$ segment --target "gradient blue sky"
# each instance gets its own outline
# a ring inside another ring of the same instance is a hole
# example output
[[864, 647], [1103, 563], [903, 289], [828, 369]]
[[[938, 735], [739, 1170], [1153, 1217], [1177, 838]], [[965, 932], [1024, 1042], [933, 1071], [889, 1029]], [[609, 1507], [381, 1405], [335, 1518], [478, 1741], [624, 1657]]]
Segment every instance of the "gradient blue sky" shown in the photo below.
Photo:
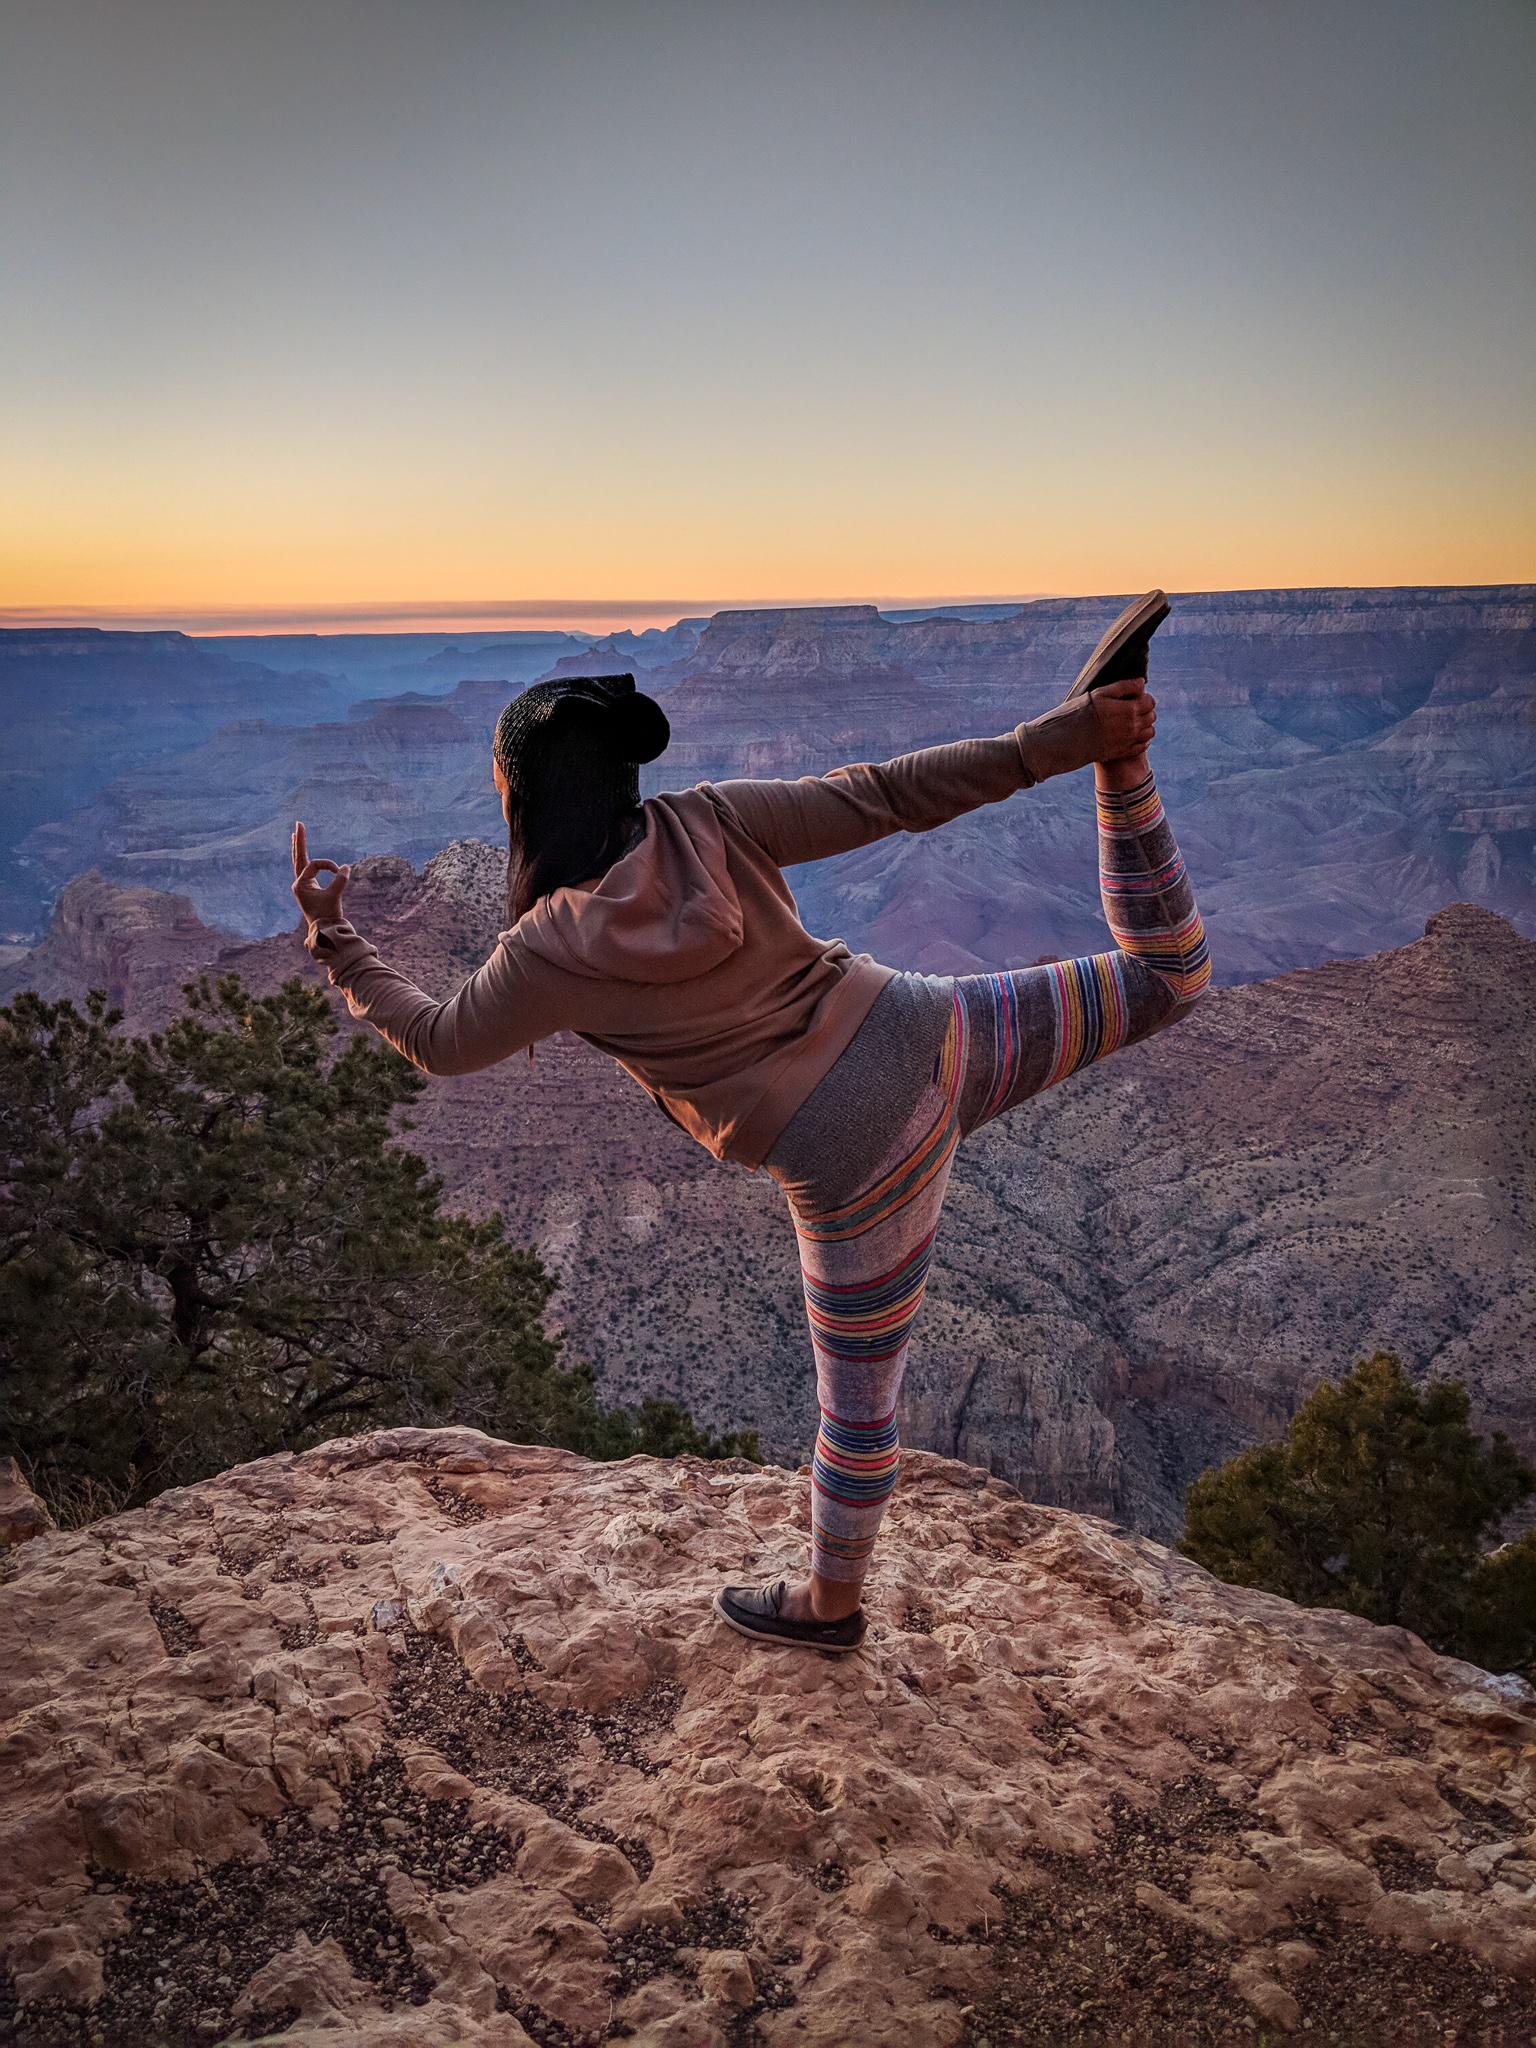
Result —
[[1062, 0], [1062, 4], [637, 0], [35, 0], [3, 9], [4, 517], [2, 602], [27, 615], [245, 622], [408, 616], [418, 604], [470, 624], [491, 599], [572, 620], [760, 601], [1291, 584], [1511, 580], [1536, 575], [1536, 91], [1536, 9], [1526, 0]]

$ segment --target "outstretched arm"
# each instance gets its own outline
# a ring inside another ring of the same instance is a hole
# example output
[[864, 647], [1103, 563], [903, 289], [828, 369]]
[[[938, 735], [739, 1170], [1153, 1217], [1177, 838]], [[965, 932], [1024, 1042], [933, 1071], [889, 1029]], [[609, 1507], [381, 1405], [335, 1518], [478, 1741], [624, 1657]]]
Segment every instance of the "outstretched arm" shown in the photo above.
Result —
[[[377, 952], [342, 916], [342, 894], [351, 876], [348, 867], [308, 859], [303, 824], [294, 831], [295, 896], [307, 919], [306, 947], [315, 959], [328, 967], [331, 983], [343, 989], [352, 1015], [369, 1023], [398, 1051], [425, 1072], [439, 1075], [465, 1074], [494, 1064], [568, 1024], [546, 979], [535, 984], [522, 957], [500, 943], [489, 961], [446, 1002], [436, 1002]], [[329, 871], [338, 879], [328, 887], [321, 887], [317, 877]]]
[[982, 805], [997, 802], [1052, 775], [1143, 751], [1152, 735], [1156, 709], [1140, 680], [1113, 686], [1056, 709], [1001, 736], [926, 749], [879, 764], [856, 764], [793, 781], [728, 781], [715, 786], [715, 795], [730, 805], [746, 831], [779, 866], [789, 866], [864, 846], [899, 831], [926, 832]]

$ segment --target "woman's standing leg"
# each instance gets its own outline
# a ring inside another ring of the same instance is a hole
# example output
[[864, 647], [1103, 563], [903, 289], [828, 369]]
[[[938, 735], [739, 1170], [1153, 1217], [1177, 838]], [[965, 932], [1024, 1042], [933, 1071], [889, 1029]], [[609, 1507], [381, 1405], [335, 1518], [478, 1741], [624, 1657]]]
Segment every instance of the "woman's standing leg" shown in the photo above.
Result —
[[830, 1620], [856, 1611], [874, 1542], [898, 1470], [896, 1403], [913, 1327], [920, 1309], [951, 1165], [960, 1135], [957, 1107], [964, 1070], [965, 1015], [956, 1000], [944, 1042], [917, 1108], [869, 1185], [840, 1207], [824, 1212], [803, 1199], [791, 1202], [816, 1367], [820, 1421], [812, 1463], [812, 1581], [789, 1597], [788, 1614]]
[[[820, 1420], [812, 1465], [812, 1574], [800, 1584], [723, 1588], [716, 1609], [742, 1632], [778, 1640], [803, 1640], [824, 1648], [853, 1648], [861, 1637], [860, 1595], [874, 1540], [897, 1475], [896, 1402], [913, 1325], [920, 1308], [950, 1167], [960, 1136], [958, 1103], [964, 1072], [965, 1011], [947, 984], [942, 997], [943, 1036], [938, 1054], [919, 1054], [932, 1071], [922, 1076], [917, 1104], [883, 1157], [848, 1197], [825, 1196], [826, 1175], [813, 1172], [800, 1181], [780, 1172], [796, 1229], [816, 1367]], [[842, 1134], [828, 1120], [824, 1133], [830, 1152]], [[811, 1138], [825, 1110], [812, 1099]]]

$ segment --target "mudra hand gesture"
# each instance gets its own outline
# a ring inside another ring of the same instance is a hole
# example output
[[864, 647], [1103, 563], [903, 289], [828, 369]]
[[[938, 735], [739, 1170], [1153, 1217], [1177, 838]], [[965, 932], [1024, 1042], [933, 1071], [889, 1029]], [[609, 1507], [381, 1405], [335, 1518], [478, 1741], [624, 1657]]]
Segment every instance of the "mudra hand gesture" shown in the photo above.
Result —
[[[345, 889], [350, 879], [350, 866], [308, 857], [305, 825], [300, 821], [295, 824], [292, 842], [292, 854], [295, 877], [293, 892], [301, 910], [311, 924], [328, 924], [340, 921], [344, 917], [343, 898]], [[320, 877], [326, 874], [336, 876], [335, 882], [328, 885], [321, 882]]]

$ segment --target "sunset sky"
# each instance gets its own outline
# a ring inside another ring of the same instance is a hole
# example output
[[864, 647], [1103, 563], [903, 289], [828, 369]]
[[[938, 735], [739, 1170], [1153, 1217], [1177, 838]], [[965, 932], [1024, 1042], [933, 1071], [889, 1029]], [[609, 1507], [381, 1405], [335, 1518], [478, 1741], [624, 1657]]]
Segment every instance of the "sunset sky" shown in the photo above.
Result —
[[0, 49], [0, 161], [8, 268], [0, 598], [12, 618], [189, 625], [614, 622], [738, 603], [1318, 584], [1504, 581], [1536, 577], [1536, 93], [1536, 6], [1502, 0], [620, 0], [12, 0]]

